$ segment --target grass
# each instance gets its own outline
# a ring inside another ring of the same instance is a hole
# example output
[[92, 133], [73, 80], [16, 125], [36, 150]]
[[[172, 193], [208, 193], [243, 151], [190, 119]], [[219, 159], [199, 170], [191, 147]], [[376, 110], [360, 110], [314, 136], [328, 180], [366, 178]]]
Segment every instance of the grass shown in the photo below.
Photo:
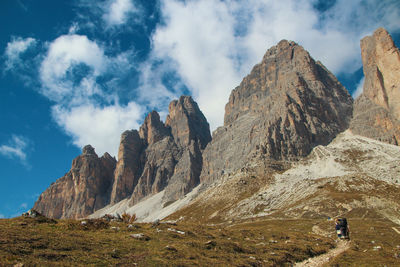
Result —
[[[11, 266], [17, 263], [22, 263], [26, 266], [159, 266], [264, 266], [287, 265], [325, 252], [333, 247], [334, 243], [331, 239], [314, 235], [310, 233], [311, 226], [306, 222], [293, 221], [289, 220], [281, 221], [277, 220], [220, 226], [199, 225], [183, 223], [177, 225], [164, 223], [154, 227], [150, 224], [135, 224], [130, 229], [126, 223], [108, 223], [97, 220], [90, 221], [84, 226], [78, 221], [68, 220], [46, 221], [40, 221], [36, 219], [19, 217], [19, 218], [0, 220], [0, 266]], [[135, 239], [130, 235], [140, 233], [148, 237], [148, 241]], [[184, 231], [184, 235], [172, 230]]]
[[[0, 266], [12, 266], [17, 263], [22, 263], [26, 266], [208, 266], [287, 266], [305, 259], [325, 253], [336, 246], [333, 222], [321, 219], [262, 219], [240, 223], [212, 225], [182, 222], [177, 224], [162, 223], [156, 226], [136, 223], [130, 228], [127, 223], [115, 222], [110, 223], [99, 220], [88, 220], [86, 225], [82, 225], [80, 221], [70, 220], [48, 220], [40, 218], [27, 218], [20, 217], [12, 219], [0, 219]], [[328, 266], [400, 266], [400, 235], [393, 230], [396, 225], [384, 219], [365, 219], [349, 218], [351, 233], [351, 248], [331, 261]], [[329, 235], [324, 236], [318, 235], [312, 232], [313, 227], [317, 226]], [[132, 234], [142, 233], [146, 237], [141, 240], [131, 237]]]

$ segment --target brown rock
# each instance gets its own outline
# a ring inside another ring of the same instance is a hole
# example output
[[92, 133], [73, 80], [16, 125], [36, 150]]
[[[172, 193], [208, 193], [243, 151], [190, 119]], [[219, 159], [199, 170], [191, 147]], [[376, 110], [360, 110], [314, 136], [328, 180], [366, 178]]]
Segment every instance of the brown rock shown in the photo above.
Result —
[[82, 154], [73, 160], [71, 170], [63, 177], [59, 179], [40, 195], [34, 206], [34, 209], [46, 216], [52, 218], [82, 218], [105, 206], [109, 201], [109, 195], [116, 161], [107, 153], [99, 159], [92, 146], [88, 145], [83, 148]]
[[181, 153], [174, 141], [172, 137], [168, 136], [161, 140], [148, 146], [143, 155], [145, 164], [142, 173], [134, 190], [132, 196], [131, 203], [134, 204], [138, 202], [145, 197], [155, 194], [163, 190], [167, 185], [174, 172], [175, 165], [181, 157]]
[[196, 102], [189, 96], [181, 96], [179, 100], [175, 100], [170, 103], [169, 108], [169, 114], [166, 120], [166, 126], [170, 126], [172, 135], [176, 143], [183, 147], [188, 147], [192, 141], [197, 141], [201, 149], [204, 149], [207, 144], [211, 141], [211, 136], [208, 123], [202, 112], [200, 110]]
[[174, 173], [169, 182], [164, 195], [164, 202], [172, 201], [180, 198], [189, 192], [200, 183], [200, 176], [202, 165], [202, 151], [211, 140], [211, 136], [208, 122], [196, 104], [190, 96], [181, 96], [179, 100], [171, 102], [169, 106], [169, 113], [165, 124], [171, 127], [171, 131], [175, 141], [181, 149], [181, 157], [175, 166]]
[[399, 50], [395, 45], [391, 37], [385, 29], [379, 27], [372, 36], [367, 36], [361, 40], [361, 50], [365, 80], [362, 94], [356, 99], [354, 107], [354, 113], [350, 128], [354, 133], [389, 143], [398, 145], [400, 141], [400, 54]]
[[130, 197], [132, 205], [146, 197], [157, 193], [167, 188], [167, 195], [166, 200], [179, 198], [191, 190], [198, 184], [202, 163], [201, 151], [211, 139], [208, 123], [196, 104], [191, 97], [183, 96], [178, 100], [174, 101], [170, 104], [170, 112], [165, 126], [156, 110], [149, 113], [139, 131], [134, 130], [126, 131], [122, 134], [118, 155], [118, 162], [107, 153], [99, 159], [91, 146], [84, 147], [82, 155], [74, 159], [71, 170], [63, 177], [59, 179], [53, 184], [40, 196], [35, 205], [35, 209], [47, 216], [54, 218], [79, 218], [84, 217], [109, 204], [113, 204]]
[[352, 112], [352, 99], [345, 88], [338, 81], [320, 62], [315, 62], [306, 50], [295, 43], [284, 40], [267, 51], [261, 63], [256, 65], [248, 76], [244, 78], [240, 85], [232, 91], [229, 101], [225, 108], [224, 126], [219, 128], [214, 132], [212, 141], [205, 149], [203, 155], [203, 167], [200, 180], [205, 182], [212, 181], [224, 174], [232, 172], [240, 168], [254, 156], [260, 156], [275, 160], [288, 160], [306, 156], [315, 145], [327, 145], [339, 132], [347, 129]]
[[118, 154], [118, 162], [115, 170], [113, 187], [111, 195], [110, 203], [114, 204], [128, 197], [130, 197], [140, 177], [143, 166], [142, 167], [143, 163], [141, 161], [141, 154], [144, 149], [144, 142], [140, 137], [138, 131], [134, 130], [126, 131], [121, 135], [121, 140], [119, 149]]
[[157, 142], [161, 140], [165, 137], [169, 135], [169, 131], [168, 130], [160, 120], [160, 116], [159, 115], [156, 111], [151, 111], [147, 116], [143, 124], [140, 128], [139, 133], [140, 137], [144, 140], [146, 144], [150, 145]]
[[[164, 201], [169, 201], [177, 199], [189, 192], [198, 184], [202, 165], [202, 159], [201, 152], [211, 139], [211, 136], [208, 123], [198, 106], [190, 96], [181, 96], [179, 100], [172, 101], [169, 106], [169, 114], [167, 117], [165, 126], [158, 126], [157, 129], [166, 129], [164, 138], [151, 143], [151, 141], [142, 156], [144, 164], [143, 171], [136, 187], [132, 195], [132, 203], [136, 203], [145, 197], [159, 192], [165, 189]], [[159, 119], [159, 116], [153, 112], [152, 117]], [[141, 129], [146, 128], [142, 125]]]

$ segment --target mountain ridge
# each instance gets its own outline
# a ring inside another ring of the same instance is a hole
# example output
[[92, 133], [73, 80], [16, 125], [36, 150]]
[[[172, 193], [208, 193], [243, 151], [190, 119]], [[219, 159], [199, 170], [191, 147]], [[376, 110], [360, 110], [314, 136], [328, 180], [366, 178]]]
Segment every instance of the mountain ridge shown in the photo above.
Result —
[[[191, 97], [184, 96], [170, 103], [168, 116], [164, 124], [155, 110], [149, 113], [140, 129], [126, 131], [121, 136], [118, 161], [113, 164], [115, 171], [107, 178], [110, 184], [104, 195], [102, 205], [89, 207], [83, 212], [87, 199], [79, 198], [69, 212], [48, 212], [55, 207], [51, 202], [58, 193], [55, 186], [50, 186], [39, 198], [34, 207], [47, 216], [60, 218], [98, 217], [108, 213], [135, 213], [140, 220], [163, 218], [174, 212], [172, 219], [189, 218], [194, 210], [204, 215], [204, 220], [233, 220], [238, 217], [252, 217], [235, 211], [247, 201], [257, 203], [257, 195], [273, 187], [277, 180], [284, 186], [297, 179], [289, 175], [287, 179], [279, 179], [280, 175], [302, 165], [306, 166], [313, 157], [319, 164], [316, 169], [327, 166], [328, 182], [316, 186], [331, 187], [328, 183], [339, 185], [343, 179], [352, 184], [358, 182], [369, 184], [368, 178], [350, 174], [354, 172], [354, 168], [342, 164], [342, 160], [357, 163], [357, 157], [369, 152], [364, 150], [362, 142], [375, 144], [367, 138], [379, 139], [380, 133], [387, 133], [390, 121], [396, 123], [397, 93], [386, 94], [387, 100], [379, 102], [381, 98], [371, 97], [380, 90], [370, 87], [377, 84], [373, 78], [378, 72], [383, 77], [391, 77], [391, 68], [379, 67], [385, 71], [376, 72], [376, 65], [385, 64], [374, 59], [376, 47], [390, 47], [379, 51], [385, 57], [387, 51], [398, 51], [391, 46], [381, 45], [376, 42], [391, 40], [387, 32], [378, 28], [373, 44], [368, 37], [361, 42], [367, 90], [355, 102], [333, 74], [318, 61], [314, 60], [304, 48], [294, 42], [284, 40], [267, 50], [263, 58], [232, 92], [225, 108], [224, 125], [216, 129], [211, 137], [207, 120]], [[331, 204], [311, 209], [304, 206], [295, 209], [292, 202], [283, 201], [279, 216], [284, 216], [286, 211], [295, 216], [327, 216], [323, 209], [335, 213]], [[388, 172], [389, 180], [375, 178], [377, 186], [387, 186], [391, 190], [398, 187], [393, 181], [396, 174], [397, 156], [388, 161], [387, 168], [394, 168], [395, 172]], [[302, 201], [303, 197], [310, 198], [320, 191], [302, 191], [309, 183], [307, 177], [297, 174], [302, 179], [297, 190], [304, 195], [297, 195], [297, 201]], [[283, 190], [273, 199], [269, 198], [258, 206], [249, 210], [250, 214], [258, 214], [269, 205], [274, 209], [272, 204], [288, 191]], [[62, 193], [57, 203], [67, 203], [75, 187], [70, 183], [60, 189]], [[334, 147], [335, 142], [356, 146], [354, 151]], [[383, 114], [385, 121], [371, 127], [370, 123], [377, 120], [376, 114]], [[389, 134], [383, 141], [396, 145], [397, 136]], [[345, 198], [327, 198], [337, 200], [347, 207], [352, 207]], [[369, 177], [375, 170], [371, 167], [363, 173]], [[312, 182], [324, 179], [322, 171], [319, 177], [313, 177]], [[211, 214], [203, 212], [206, 206], [215, 211]], [[225, 186], [228, 191], [219, 191], [218, 186]], [[377, 191], [377, 198], [380, 202], [383, 195]], [[324, 154], [327, 150], [331, 155], [328, 159]], [[356, 197], [363, 198], [362, 189]], [[80, 179], [87, 183], [90, 176]], [[332, 189], [331, 194], [343, 194]], [[332, 173], [336, 173], [337, 179], [332, 178]], [[214, 192], [207, 199], [207, 192]], [[260, 213], [267, 217], [272, 214]], [[348, 212], [354, 209], [342, 209]], [[354, 137], [360, 135], [368, 138]], [[380, 154], [373, 155], [378, 159]]]

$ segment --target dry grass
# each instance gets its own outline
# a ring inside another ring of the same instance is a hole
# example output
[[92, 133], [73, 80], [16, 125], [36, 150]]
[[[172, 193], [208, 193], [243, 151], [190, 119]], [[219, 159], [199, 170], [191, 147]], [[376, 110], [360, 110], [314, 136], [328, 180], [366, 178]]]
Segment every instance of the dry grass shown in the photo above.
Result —
[[[234, 225], [225, 225], [213, 226], [183, 223], [177, 225], [164, 223], [154, 226], [150, 224], [135, 224], [129, 228], [127, 224], [114, 222], [110, 223], [97, 220], [88, 220], [84, 226], [79, 221], [67, 220], [40, 222], [35, 218], [19, 218], [0, 220], [0, 266], [11, 266], [17, 263], [22, 263], [26, 266], [119, 266], [203, 266], [207, 265], [218, 266], [270, 266], [288, 264], [303, 260], [311, 256], [321, 254], [333, 247], [334, 243], [331, 239], [314, 235], [310, 233], [311, 226], [308, 221], [279, 220], [247, 223]], [[130, 235], [144, 233], [148, 240], [135, 239]]]
[[[208, 266], [291, 266], [292, 263], [325, 253], [336, 245], [333, 222], [320, 219], [298, 219], [270, 220], [264, 219], [240, 223], [223, 223], [216, 225], [185, 223], [172, 224], [162, 223], [158, 225], [146, 224], [129, 224], [121, 222], [110, 223], [99, 220], [88, 220], [84, 226], [80, 221], [68, 220], [53, 220], [20, 218], [0, 219], [0, 266], [12, 266], [17, 263], [22, 263], [26, 266]], [[351, 248], [330, 262], [328, 266], [395, 266], [400, 264], [400, 235], [391, 228], [397, 226], [389, 221], [381, 219], [365, 219], [349, 218], [351, 232]], [[136, 239], [130, 235], [143, 233], [146, 238]], [[313, 226], [318, 226], [319, 234], [312, 232]]]
[[[351, 248], [329, 262], [329, 266], [400, 266], [400, 234], [395, 232], [392, 227], [400, 230], [398, 226], [387, 220], [373, 219], [361, 219], [353, 218], [349, 220], [351, 241]], [[321, 228], [326, 229], [331, 228], [331, 223], [323, 222], [319, 224]]]

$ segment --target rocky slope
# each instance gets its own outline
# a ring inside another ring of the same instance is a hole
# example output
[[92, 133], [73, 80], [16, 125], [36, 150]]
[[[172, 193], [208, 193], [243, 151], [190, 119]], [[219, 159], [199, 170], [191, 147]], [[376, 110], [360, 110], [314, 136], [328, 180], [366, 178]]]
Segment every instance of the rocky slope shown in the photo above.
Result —
[[252, 160], [248, 162], [240, 169], [233, 173], [224, 175], [218, 180], [213, 183], [191, 203], [171, 216], [170, 219], [185, 218], [186, 221], [199, 221], [216, 223], [261, 218], [326, 218], [338, 216], [365, 218], [383, 218], [388, 219], [395, 223], [400, 225], [400, 195], [399, 191], [400, 177], [400, 147], [353, 134], [348, 130], [338, 135], [328, 146], [318, 146], [313, 149], [310, 155], [279, 170], [270, 168], [261, 161], [257, 160]]
[[82, 149], [82, 154], [73, 160], [71, 170], [61, 178], [59, 179], [40, 195], [33, 208], [45, 216], [53, 218], [79, 218], [84, 217], [103, 207], [109, 203], [109, 195], [113, 180], [113, 174], [117, 161], [106, 152], [100, 159], [89, 144]]
[[383, 27], [376, 30], [372, 36], [367, 36], [361, 40], [361, 50], [365, 80], [362, 94], [356, 100], [354, 106], [354, 116], [351, 125], [352, 132], [371, 138], [393, 144], [400, 145], [400, 53], [388, 32]]
[[255, 66], [251, 72], [231, 94], [225, 110], [224, 126], [219, 128], [214, 132], [212, 141], [205, 150], [203, 156], [203, 168], [200, 181], [205, 182], [215, 181], [225, 173], [230, 173], [240, 168], [253, 157], [261, 157], [274, 160], [294, 160], [308, 155], [313, 147], [321, 144], [326, 145], [339, 133], [347, 129], [352, 112], [352, 99], [348, 92], [328, 70], [319, 62], [315, 62], [308, 52], [295, 43], [284, 40], [266, 52], [261, 63]]
[[208, 122], [192, 98], [187, 96], [183, 96], [178, 100], [172, 101], [169, 107], [169, 113], [165, 125], [160, 119], [159, 114], [155, 111], [149, 113], [139, 131], [133, 130], [125, 131], [122, 135], [118, 155], [118, 162], [108, 154], [99, 159], [91, 146], [83, 148], [83, 153], [73, 161], [71, 171], [51, 185], [39, 198], [33, 207], [45, 215], [52, 218], [78, 218], [85, 217], [108, 205], [113, 205], [123, 200], [127, 201], [128, 206], [134, 205], [144, 198], [165, 190], [163, 202], [174, 201], [192, 190], [200, 182], [199, 178], [202, 166], [202, 152], [211, 138]]

